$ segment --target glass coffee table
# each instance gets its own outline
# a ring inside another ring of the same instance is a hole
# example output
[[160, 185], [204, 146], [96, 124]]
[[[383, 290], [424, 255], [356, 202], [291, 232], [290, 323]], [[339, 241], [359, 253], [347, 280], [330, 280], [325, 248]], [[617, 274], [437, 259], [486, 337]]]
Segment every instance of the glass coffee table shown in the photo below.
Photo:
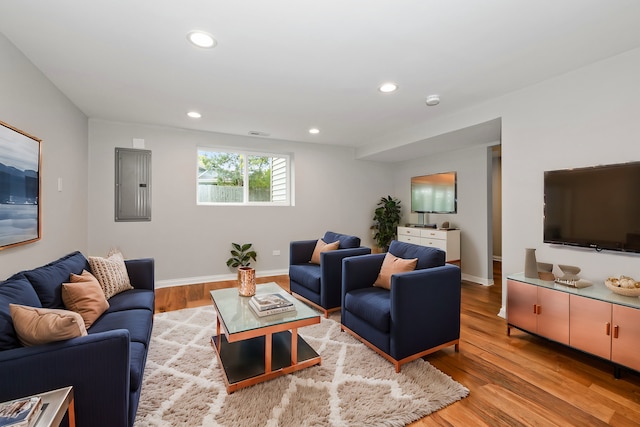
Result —
[[237, 287], [210, 291], [211, 298], [216, 312], [216, 335], [210, 339], [223, 370], [225, 382], [228, 393], [321, 363], [321, 358], [315, 350], [298, 335], [298, 328], [314, 324], [320, 323], [320, 312], [293, 297], [276, 283], [257, 285], [256, 295], [278, 293], [293, 303], [296, 309], [294, 311], [258, 317], [249, 305], [250, 297], [239, 296]]

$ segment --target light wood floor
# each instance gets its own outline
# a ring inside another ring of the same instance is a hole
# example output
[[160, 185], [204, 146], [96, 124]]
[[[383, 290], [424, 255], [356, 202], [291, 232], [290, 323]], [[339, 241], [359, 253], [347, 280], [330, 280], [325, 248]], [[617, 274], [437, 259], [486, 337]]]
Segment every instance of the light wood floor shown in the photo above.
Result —
[[[628, 426], [640, 426], [640, 374], [623, 370], [621, 379], [614, 379], [611, 364], [567, 347], [512, 329], [511, 337], [506, 335], [506, 321], [497, 316], [501, 306], [501, 272], [499, 263], [494, 264], [494, 280], [498, 285], [488, 287], [466, 282], [462, 286], [461, 345], [458, 354], [452, 348], [440, 351], [424, 358], [433, 365], [470, 389], [470, 396], [411, 424], [412, 427], [441, 426], [597, 426], [603, 425]], [[156, 311], [160, 312], [210, 304], [208, 290], [233, 286], [233, 281], [159, 289], [156, 292]], [[288, 275], [259, 279], [259, 283], [273, 281], [288, 289]]]

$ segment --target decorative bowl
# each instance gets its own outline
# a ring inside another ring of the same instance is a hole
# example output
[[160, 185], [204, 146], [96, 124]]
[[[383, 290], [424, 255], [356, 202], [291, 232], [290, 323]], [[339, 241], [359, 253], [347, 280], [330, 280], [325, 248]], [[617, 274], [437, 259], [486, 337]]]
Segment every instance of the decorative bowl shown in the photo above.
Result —
[[608, 278], [605, 282], [605, 286], [610, 290], [615, 293], [621, 295], [633, 297], [640, 297], [640, 288], [627, 288], [623, 287], [615, 286], [612, 278]]

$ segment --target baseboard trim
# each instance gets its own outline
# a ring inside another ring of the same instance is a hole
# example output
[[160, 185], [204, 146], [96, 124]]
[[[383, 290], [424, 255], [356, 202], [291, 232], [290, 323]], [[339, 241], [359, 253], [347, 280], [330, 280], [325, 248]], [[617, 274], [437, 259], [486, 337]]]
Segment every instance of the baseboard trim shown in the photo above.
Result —
[[504, 306], [502, 306], [498, 314], [499, 317], [506, 319], [506, 307]]
[[[155, 282], [155, 289], [179, 286], [184, 286], [202, 283], [218, 282], [222, 281], [237, 280], [237, 275], [232, 273], [230, 274], [188, 277], [183, 278], [160, 280]], [[288, 270], [256, 270], [256, 277], [264, 277], [286, 275], [288, 274]]]
[[468, 281], [480, 284], [484, 286], [490, 286], [494, 285], [494, 280], [492, 279], [483, 278], [470, 275], [462, 273], [462, 280]]
[[[238, 275], [231, 273], [230, 274], [188, 277], [172, 279], [159, 280], [155, 282], [155, 288], [157, 289], [169, 287], [190, 285], [202, 283], [218, 282], [223, 281], [236, 280]], [[464, 280], [480, 284], [484, 286], [490, 286], [494, 285], [494, 280], [470, 275], [462, 273], [462, 278]], [[256, 277], [266, 277], [273, 276], [288, 275], [288, 269], [283, 269], [279, 270], [256, 270]]]

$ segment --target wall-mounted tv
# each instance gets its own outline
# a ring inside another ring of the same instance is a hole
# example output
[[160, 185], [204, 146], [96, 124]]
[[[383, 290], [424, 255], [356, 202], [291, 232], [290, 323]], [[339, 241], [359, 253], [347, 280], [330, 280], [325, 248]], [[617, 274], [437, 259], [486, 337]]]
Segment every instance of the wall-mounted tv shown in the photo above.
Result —
[[449, 214], [457, 212], [457, 179], [456, 172], [448, 172], [412, 177], [411, 180], [411, 211], [418, 213], [445, 213]]
[[562, 170], [544, 172], [544, 243], [559, 244], [593, 248], [597, 250], [608, 250], [630, 252], [640, 252], [640, 162]]

